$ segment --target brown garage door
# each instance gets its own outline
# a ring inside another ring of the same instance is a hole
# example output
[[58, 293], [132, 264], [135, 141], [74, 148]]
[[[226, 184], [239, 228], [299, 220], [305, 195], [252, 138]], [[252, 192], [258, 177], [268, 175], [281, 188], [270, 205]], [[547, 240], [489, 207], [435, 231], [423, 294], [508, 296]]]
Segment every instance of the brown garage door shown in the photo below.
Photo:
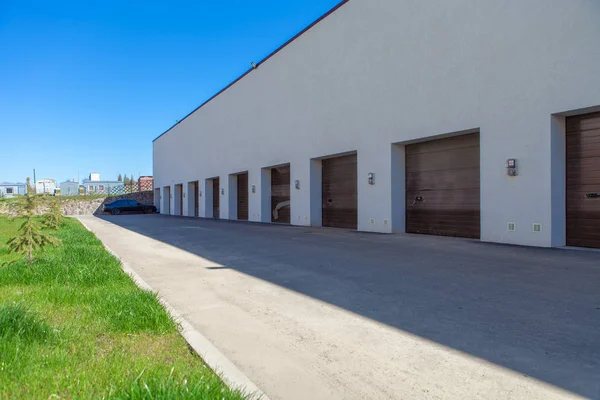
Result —
[[566, 152], [567, 198], [567, 245], [572, 246], [600, 248], [600, 112], [581, 116], [567, 118]]
[[248, 220], [248, 173], [237, 175], [237, 195], [238, 199], [237, 210], [237, 216], [238, 220]]
[[199, 216], [199, 182], [195, 181], [193, 185], [194, 191], [193, 189], [194, 201], [194, 216], [197, 217]]
[[213, 218], [218, 219], [220, 218], [220, 187], [219, 178], [215, 178], [212, 180], [213, 194]]
[[322, 226], [353, 229], [357, 229], [357, 155], [350, 155], [322, 160]]
[[406, 232], [413, 233], [474, 238], [480, 238], [480, 156], [479, 133], [471, 134], [419, 143], [406, 146]]
[[272, 168], [271, 173], [271, 222], [284, 223], [290, 224], [291, 220], [290, 185], [290, 165]]
[[178, 206], [178, 210], [179, 214], [177, 215], [183, 216], [183, 184], [179, 184], [175, 186], [175, 193], [177, 198]]
[[167, 186], [163, 188], [163, 197], [162, 201], [164, 206], [163, 214], [171, 214], [171, 190], [170, 186]]

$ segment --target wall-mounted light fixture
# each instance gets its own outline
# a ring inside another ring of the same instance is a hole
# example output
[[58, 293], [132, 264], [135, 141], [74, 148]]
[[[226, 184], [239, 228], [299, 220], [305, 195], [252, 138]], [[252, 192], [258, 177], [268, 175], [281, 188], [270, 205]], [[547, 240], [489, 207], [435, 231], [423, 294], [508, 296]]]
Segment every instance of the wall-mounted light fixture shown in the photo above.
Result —
[[225, 192], [224, 188], [221, 188], [221, 195], [224, 195], [225, 193]]
[[299, 180], [295, 180], [295, 188], [296, 190], [300, 190], [300, 182]]
[[256, 193], [256, 186], [254, 185], [251, 186], [251, 191], [252, 193]]
[[199, 197], [202, 197], [202, 191], [199, 191]]
[[517, 160], [515, 159], [508, 159], [506, 163], [507, 173], [507, 175], [513, 177], [518, 175], [517, 168]]
[[374, 173], [368, 173], [368, 181], [369, 185], [374, 185], [375, 183], [375, 178]]

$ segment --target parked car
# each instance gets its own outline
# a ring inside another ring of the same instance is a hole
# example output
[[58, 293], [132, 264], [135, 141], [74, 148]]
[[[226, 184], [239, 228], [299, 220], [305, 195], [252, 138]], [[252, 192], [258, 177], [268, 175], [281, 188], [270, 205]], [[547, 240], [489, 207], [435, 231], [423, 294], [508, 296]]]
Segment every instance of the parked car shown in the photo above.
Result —
[[157, 209], [154, 205], [148, 205], [140, 203], [134, 200], [116, 200], [112, 202], [104, 205], [103, 210], [105, 212], [109, 212], [113, 215], [118, 215], [124, 212], [142, 212], [147, 214], [156, 213]]

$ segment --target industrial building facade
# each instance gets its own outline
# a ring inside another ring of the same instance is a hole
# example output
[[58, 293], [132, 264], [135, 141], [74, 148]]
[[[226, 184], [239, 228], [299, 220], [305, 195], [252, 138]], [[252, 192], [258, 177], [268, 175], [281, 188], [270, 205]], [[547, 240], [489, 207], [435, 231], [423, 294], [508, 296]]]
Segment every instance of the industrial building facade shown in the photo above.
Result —
[[550, 247], [571, 246], [600, 248], [600, 4], [587, 0], [474, 1], [351, 0], [345, 1], [158, 138], [153, 143], [155, 202], [163, 214], [312, 226], [326, 226], [385, 233], [411, 233], [456, 236], [495, 242]]

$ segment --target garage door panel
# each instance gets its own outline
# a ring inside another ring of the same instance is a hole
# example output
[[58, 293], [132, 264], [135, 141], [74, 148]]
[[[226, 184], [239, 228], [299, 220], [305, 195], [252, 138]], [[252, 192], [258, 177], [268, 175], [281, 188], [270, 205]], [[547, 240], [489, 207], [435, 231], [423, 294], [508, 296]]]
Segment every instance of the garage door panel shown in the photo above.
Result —
[[591, 143], [593, 144], [585, 145], [581, 144], [577, 150], [575, 146], [567, 147], [567, 156], [580, 156], [581, 158], [596, 157], [600, 156], [600, 143]]
[[473, 147], [461, 148], [456, 150], [444, 152], [438, 152], [426, 154], [414, 154], [406, 157], [407, 161], [407, 173], [434, 171], [446, 171], [448, 167], [455, 169], [479, 168], [480, 162], [480, 158], [478, 152], [478, 147]]
[[600, 142], [600, 129], [580, 132], [581, 136], [577, 135], [571, 135], [567, 136], [566, 141], [567, 150], [568, 152], [573, 149], [579, 150], [579, 146], [585, 146], [592, 145], [596, 144]]
[[218, 219], [220, 218], [220, 186], [219, 179], [217, 178], [212, 180], [213, 192], [213, 218]]
[[[334, 199], [328, 198], [323, 206], [329, 208], [340, 209], [344, 209], [355, 210], [355, 206], [357, 203], [357, 197], [355, 196], [347, 198], [340, 198], [339, 196]], [[328, 200], [331, 199], [331, 201]]]
[[[432, 211], [424, 210], [417, 210], [409, 221], [409, 224], [430, 224], [432, 220], [436, 226], [454, 226], [463, 227], [479, 217], [479, 213], [468, 210], [455, 210], [450, 209], [446, 210], [436, 210]], [[477, 231], [477, 229], [473, 227], [472, 231]]]
[[426, 189], [442, 190], [447, 189], [475, 189], [479, 190], [478, 177], [478, 171], [471, 168], [467, 169], [464, 169], [440, 171], [426, 171], [421, 173], [417, 172], [407, 173], [406, 179], [408, 187], [418, 187], [423, 190]]
[[410, 233], [415, 233], [476, 238], [480, 237], [480, 172], [479, 133], [460, 136], [406, 146], [406, 230]]
[[431, 223], [432, 218], [437, 218], [436, 216], [426, 215], [421, 215], [420, 218], [416, 218], [409, 221], [408, 225], [413, 232], [411, 233], [429, 234], [443, 236], [460, 236], [470, 238], [477, 238], [480, 233], [478, 229], [468, 225], [469, 222], [466, 217], [461, 220], [450, 220], [433, 223]]
[[567, 118], [566, 125], [567, 131], [567, 135], [586, 130], [600, 129], [600, 112], [596, 113], [586, 114], [580, 116], [576, 116]]
[[593, 129], [576, 131], [569, 131], [566, 135], [566, 139], [567, 143], [574, 143], [583, 141], [587, 140], [591, 140], [600, 136], [600, 128]]
[[352, 229], [356, 229], [358, 220], [357, 215], [357, 157], [355, 154], [346, 156], [332, 158], [322, 160], [322, 222], [323, 226]]
[[407, 155], [423, 153], [429, 153], [442, 152], [450, 150], [454, 150], [467, 147], [479, 147], [478, 133], [469, 134], [433, 140], [424, 142], [417, 143], [418, 146], [408, 145], [405, 151]]
[[567, 225], [567, 231], [572, 235], [571, 239], [578, 240], [578, 241], [582, 240], [595, 241], [600, 240], [600, 234], [594, 226], [586, 225], [588, 226], [583, 226]]
[[248, 220], [248, 212], [249, 214], [248, 205], [248, 173], [244, 174], [239, 174], [237, 177], [237, 194], [238, 198], [237, 211], [238, 215], [237, 216], [238, 220]]
[[567, 245], [576, 246], [600, 248], [600, 198], [588, 198], [588, 193], [600, 193], [600, 113], [594, 113], [580, 116], [567, 118], [566, 181], [566, 194]]
[[600, 207], [594, 204], [593, 206], [587, 207], [578, 207], [572, 206], [567, 209], [568, 223], [575, 223], [578, 225], [586, 225], [595, 226], [600, 220]]
[[[462, 190], [447, 190], [425, 191], [409, 191], [406, 198], [407, 202], [410, 201], [409, 207], [413, 207], [417, 209], [428, 209], [432, 210], [439, 209], [462, 209], [479, 211], [480, 205], [480, 191], [477, 189]], [[413, 206], [412, 204], [416, 202], [418, 196], [422, 199]]]
[[575, 172], [569, 172], [567, 175], [567, 185], [575, 185], [574, 190], [578, 190], [577, 186], [585, 184], [586, 185], [590, 185], [597, 186], [600, 182], [600, 171], [590, 171], [582, 170], [578, 176]]
[[446, 212], [442, 214], [435, 212], [430, 212], [418, 210], [413, 213], [407, 221], [407, 229], [412, 233], [428, 234], [446, 236], [453, 236], [471, 238], [480, 238], [480, 230], [478, 226], [479, 218], [479, 213], [464, 211]]
[[[600, 194], [600, 191], [596, 192], [593, 190], [598, 190], [598, 187], [600, 184], [596, 185], [589, 185], [584, 187], [589, 187], [589, 190], [582, 191], [578, 190], [569, 191], [567, 194], [567, 200], [574, 200], [568, 205], [572, 206], [585, 207], [592, 207], [597, 206], [600, 202], [597, 198], [593, 198], [592, 195]], [[579, 185], [578, 189], [582, 187]], [[592, 196], [587, 196], [591, 194]]]
[[[567, 211], [571, 216], [571, 218], [579, 219], [583, 220], [588, 219], [593, 219], [600, 220], [600, 205], [598, 199], [590, 199], [582, 197], [575, 198], [573, 197], [568, 197], [566, 201], [570, 204], [567, 207]], [[581, 214], [581, 216], [577, 216], [577, 214]]]
[[577, 188], [573, 190], [568, 193], [568, 196], [584, 196], [584, 197], [589, 193], [598, 193], [598, 184], [580, 184]]
[[580, 158], [570, 157], [566, 164], [568, 168], [567, 173], [571, 173], [576, 172], [578, 168], [582, 168], [586, 170], [599, 170], [598, 162], [596, 157]]
[[[586, 225], [576, 224], [568, 224], [567, 229], [572, 236], [572, 239], [583, 240], [600, 240], [600, 233], [596, 228], [597, 224], [589, 225], [591, 224]], [[599, 221], [595, 221], [596, 223]]]

